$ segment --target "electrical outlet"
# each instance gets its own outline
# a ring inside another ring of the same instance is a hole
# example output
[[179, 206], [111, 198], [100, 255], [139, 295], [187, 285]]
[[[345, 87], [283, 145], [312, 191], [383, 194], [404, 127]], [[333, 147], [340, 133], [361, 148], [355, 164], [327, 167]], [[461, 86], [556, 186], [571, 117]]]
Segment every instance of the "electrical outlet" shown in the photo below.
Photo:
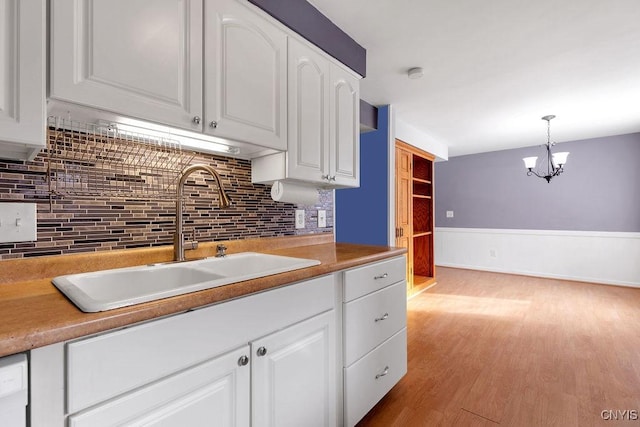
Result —
[[0, 203], [0, 243], [12, 242], [35, 241], [37, 240], [36, 203]]
[[497, 258], [497, 253], [495, 249], [490, 249], [489, 252], [490, 257], [493, 258]]
[[446, 218], [453, 218], [454, 216], [454, 211], [450, 210], [447, 210], [446, 213]]
[[295, 227], [296, 229], [300, 229], [305, 228], [305, 210], [296, 210], [295, 213]]
[[324, 228], [327, 226], [326, 219], [326, 210], [318, 210], [318, 228]]

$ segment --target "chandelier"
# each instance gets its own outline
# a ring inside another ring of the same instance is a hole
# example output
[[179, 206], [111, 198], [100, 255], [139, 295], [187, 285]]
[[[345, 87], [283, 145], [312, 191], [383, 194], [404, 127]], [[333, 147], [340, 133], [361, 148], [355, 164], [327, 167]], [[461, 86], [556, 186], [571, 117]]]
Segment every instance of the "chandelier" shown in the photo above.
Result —
[[545, 145], [547, 153], [547, 172], [542, 171], [540, 172], [533, 170], [535, 169], [538, 156], [523, 158], [524, 163], [527, 170], [527, 176], [535, 175], [540, 178], [544, 178], [549, 184], [553, 177], [560, 175], [564, 171], [563, 167], [566, 163], [569, 152], [564, 152], [552, 153], [551, 148], [555, 143], [550, 142], [550, 121], [557, 116], [553, 115], [547, 115], [541, 118], [547, 121], [547, 142]]

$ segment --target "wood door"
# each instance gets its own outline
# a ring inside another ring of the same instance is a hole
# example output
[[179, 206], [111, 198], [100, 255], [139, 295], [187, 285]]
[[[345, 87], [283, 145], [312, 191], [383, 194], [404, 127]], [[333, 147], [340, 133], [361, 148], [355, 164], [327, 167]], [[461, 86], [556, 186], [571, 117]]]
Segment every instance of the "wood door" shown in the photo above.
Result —
[[411, 173], [412, 161], [412, 154], [396, 145], [396, 170], [395, 174], [396, 184], [396, 246], [407, 248], [407, 289], [410, 290], [412, 286], [412, 271], [413, 267], [412, 238], [412, 177]]
[[280, 150], [287, 150], [287, 37], [284, 32], [252, 11], [242, 2], [235, 0], [218, 0], [205, 3], [205, 111], [206, 117], [204, 131], [211, 135], [243, 141]]
[[335, 312], [331, 310], [251, 343], [252, 365], [252, 427], [262, 427], [335, 426], [337, 422], [336, 405], [337, 378], [335, 344]]
[[117, 0], [101, 1], [79, 0], [59, 0], [50, 3], [51, 13], [51, 97], [120, 114], [201, 132], [203, 85], [202, 75], [203, 39], [202, 1], [190, 0]]

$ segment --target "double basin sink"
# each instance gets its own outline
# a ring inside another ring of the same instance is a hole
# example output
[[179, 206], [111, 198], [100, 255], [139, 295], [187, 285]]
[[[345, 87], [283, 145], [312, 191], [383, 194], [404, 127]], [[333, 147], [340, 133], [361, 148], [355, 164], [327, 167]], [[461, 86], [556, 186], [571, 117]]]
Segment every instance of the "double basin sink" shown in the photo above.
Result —
[[295, 270], [321, 264], [316, 260], [248, 252], [221, 257], [176, 263], [159, 264], [61, 276], [53, 278], [53, 284], [84, 312], [95, 312], [108, 310], [212, 288], [237, 282]]

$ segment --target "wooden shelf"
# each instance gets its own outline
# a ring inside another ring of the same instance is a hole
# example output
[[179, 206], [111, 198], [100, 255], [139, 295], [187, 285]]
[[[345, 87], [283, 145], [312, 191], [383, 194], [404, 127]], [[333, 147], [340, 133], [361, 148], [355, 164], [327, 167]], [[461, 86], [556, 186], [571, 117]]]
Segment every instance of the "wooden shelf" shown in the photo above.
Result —
[[428, 153], [396, 139], [396, 224], [404, 229], [407, 234], [396, 239], [396, 246], [407, 248], [407, 288], [408, 296], [418, 292], [435, 283], [434, 248], [434, 208], [433, 167], [434, 157]]
[[413, 177], [414, 178], [412, 178], [414, 182], [418, 182], [426, 184], [430, 184], [433, 183], [429, 180], [422, 179]]

